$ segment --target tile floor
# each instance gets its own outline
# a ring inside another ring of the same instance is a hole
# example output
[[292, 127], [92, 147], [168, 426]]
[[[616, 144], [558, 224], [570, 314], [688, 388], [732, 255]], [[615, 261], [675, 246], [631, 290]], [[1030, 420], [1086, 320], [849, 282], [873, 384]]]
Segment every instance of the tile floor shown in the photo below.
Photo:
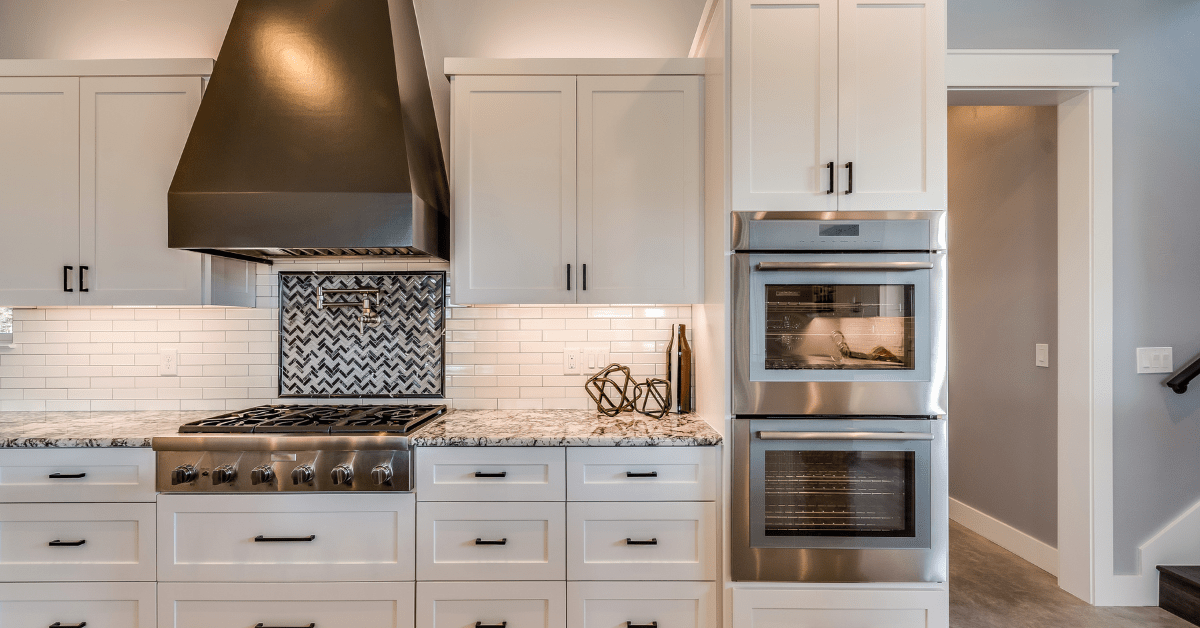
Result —
[[1058, 588], [1055, 577], [952, 521], [950, 529], [950, 628], [1195, 628], [1192, 624], [1156, 607], [1093, 607]]

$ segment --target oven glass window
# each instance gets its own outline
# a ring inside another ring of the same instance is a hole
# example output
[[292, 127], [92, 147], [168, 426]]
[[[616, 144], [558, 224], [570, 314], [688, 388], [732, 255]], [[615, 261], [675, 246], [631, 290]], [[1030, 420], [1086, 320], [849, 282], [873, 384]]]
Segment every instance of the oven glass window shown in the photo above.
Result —
[[826, 369], [871, 370], [914, 370], [914, 285], [856, 285], [766, 285], [765, 368], [772, 370]]
[[915, 537], [915, 451], [787, 451], [765, 451], [765, 536]]

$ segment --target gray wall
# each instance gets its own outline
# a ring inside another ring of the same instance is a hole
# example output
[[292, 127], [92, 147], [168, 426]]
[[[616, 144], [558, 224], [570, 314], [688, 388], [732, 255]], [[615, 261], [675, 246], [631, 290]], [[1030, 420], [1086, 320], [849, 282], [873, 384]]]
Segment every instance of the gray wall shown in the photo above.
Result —
[[1115, 337], [1114, 342], [1115, 558], [1117, 574], [1136, 572], [1136, 548], [1200, 497], [1200, 389], [1178, 397], [1162, 386], [1163, 376], [1135, 374], [1135, 346], [1174, 346], [1177, 367], [1200, 353], [1200, 244], [1200, 62], [1200, 2], [1192, 0], [949, 0], [949, 44], [951, 48], [1119, 48], [1115, 61], [1114, 130]]
[[1057, 269], [1057, 112], [1055, 107], [950, 107], [948, 116], [949, 158], [949, 236], [952, 253], [949, 269], [950, 397], [950, 496], [1053, 546], [1057, 537], [1057, 370], [1034, 366], [1034, 343], [1050, 344], [1052, 367], [1057, 356]]

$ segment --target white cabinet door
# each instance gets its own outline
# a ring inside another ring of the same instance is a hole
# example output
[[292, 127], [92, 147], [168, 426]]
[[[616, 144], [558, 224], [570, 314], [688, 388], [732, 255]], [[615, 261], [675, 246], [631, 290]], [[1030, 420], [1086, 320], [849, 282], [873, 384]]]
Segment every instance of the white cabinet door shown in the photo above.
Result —
[[571, 502], [567, 504], [567, 577], [571, 580], [713, 580], [717, 574], [717, 546], [715, 504], [711, 502]]
[[0, 584], [0, 626], [19, 628], [39, 628], [50, 626], [88, 625], [98, 628], [155, 628], [156, 587], [154, 582], [134, 583], [71, 583], [34, 583]]
[[167, 247], [167, 193], [202, 96], [200, 77], [85, 77], [80, 80], [80, 193], [79, 197], [80, 265], [86, 268], [79, 284], [81, 305], [192, 305], [201, 303], [202, 255]]
[[233, 628], [305, 626], [317, 626], [321, 628], [411, 628], [414, 624], [414, 584], [410, 582], [356, 582], [352, 583], [256, 583], [252, 585], [219, 583], [161, 583], [158, 589], [158, 628]]
[[90, 447], [75, 448], [0, 449], [0, 502], [154, 502], [156, 497], [154, 480], [155, 466], [154, 452], [150, 448]]
[[417, 582], [417, 602], [416, 625], [420, 628], [566, 628], [565, 582]]
[[733, 5], [732, 28], [731, 108], [732, 202], [733, 210], [752, 211], [766, 210], [829, 211], [837, 209], [837, 194], [830, 194], [830, 161], [837, 165], [838, 113], [838, 0], [814, 0], [800, 4], [786, 0], [739, 0]]
[[945, 585], [920, 585], [910, 588], [905, 587], [838, 589], [836, 584], [773, 590], [734, 588], [732, 595], [732, 625], [738, 628], [921, 628], [949, 628], [949, 595]]
[[572, 501], [715, 501], [718, 495], [717, 474], [719, 449], [715, 447], [571, 447], [567, 448], [567, 500]]
[[568, 274], [576, 274], [576, 78], [557, 76], [456, 76], [453, 80], [452, 122], [453, 268], [451, 287], [456, 303], [575, 303], [578, 282]]
[[0, 581], [155, 581], [155, 504], [0, 504]]
[[[79, 79], [72, 77], [0, 77], [0, 191], [0, 304], [7, 306], [30, 305], [77, 305], [79, 201]], [[72, 274], [63, 273], [67, 266], [73, 267]]]
[[[839, 210], [913, 210], [946, 209], [947, 203], [946, 91], [944, 73], [946, 46], [944, 0], [839, 0], [839, 109], [838, 156], [840, 175]], [[848, 163], [853, 163], [853, 185], [849, 180]]]
[[580, 289], [576, 297], [579, 303], [695, 303], [702, 301], [701, 214], [702, 191], [700, 91], [701, 79], [696, 76], [582, 76], [578, 78], [579, 160], [578, 165]]
[[557, 580], [565, 578], [566, 531], [564, 504], [559, 502], [419, 502], [416, 543], [418, 580]]
[[627, 628], [633, 626], [652, 626], [656, 628], [717, 628], [721, 623], [716, 611], [715, 586], [713, 582], [568, 582], [568, 627], [573, 628]]
[[565, 497], [564, 447], [422, 447], [415, 450], [416, 494], [420, 501], [453, 501], [464, 502], [507, 501], [563, 501]]

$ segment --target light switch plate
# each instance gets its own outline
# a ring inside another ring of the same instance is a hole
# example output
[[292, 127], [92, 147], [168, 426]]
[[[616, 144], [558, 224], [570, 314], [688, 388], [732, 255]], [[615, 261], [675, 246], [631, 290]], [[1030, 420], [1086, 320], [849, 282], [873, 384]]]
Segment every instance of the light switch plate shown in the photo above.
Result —
[[1049, 344], [1035, 344], [1035, 366], [1049, 368]]
[[1172, 347], [1137, 347], [1137, 373], [1170, 373], [1174, 371], [1173, 362], [1173, 354]]
[[585, 372], [590, 373], [595, 373], [600, 371], [609, 365], [608, 360], [608, 355], [607, 350], [595, 348], [590, 348], [585, 350], [586, 363], [585, 364]]

